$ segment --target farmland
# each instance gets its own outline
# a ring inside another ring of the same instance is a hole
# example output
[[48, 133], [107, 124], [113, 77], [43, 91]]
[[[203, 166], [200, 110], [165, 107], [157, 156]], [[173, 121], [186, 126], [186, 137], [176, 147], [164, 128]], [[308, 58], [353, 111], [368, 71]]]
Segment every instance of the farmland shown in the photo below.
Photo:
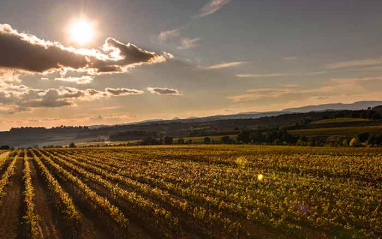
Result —
[[155, 146], [55, 149], [18, 149], [8, 152], [2, 151], [0, 158], [0, 238], [148, 238], [252, 238], [378, 238], [382, 236], [382, 148], [318, 148], [283, 146], [215, 145], [203, 146], [188, 145], [184, 146]]
[[314, 136], [328, 136], [332, 135], [351, 136], [356, 136], [357, 134], [364, 133], [382, 133], [382, 126], [379, 125], [377, 126], [347, 127], [322, 128], [302, 129], [292, 130], [288, 131], [293, 135], [297, 135]]

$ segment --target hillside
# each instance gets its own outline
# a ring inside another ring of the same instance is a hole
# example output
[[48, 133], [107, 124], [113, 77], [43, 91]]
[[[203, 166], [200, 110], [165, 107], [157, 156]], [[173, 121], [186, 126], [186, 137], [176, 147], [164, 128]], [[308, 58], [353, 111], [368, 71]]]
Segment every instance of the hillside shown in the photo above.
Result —
[[88, 127], [60, 127], [48, 129], [42, 127], [36, 128], [14, 128], [9, 131], [4, 132], [0, 132], [0, 145], [9, 145], [13, 147], [20, 147], [52, 145], [64, 145], [73, 142], [98, 142], [108, 140], [120, 141], [133, 140], [140, 140], [149, 137], [194, 137], [213, 136], [236, 135], [240, 133], [242, 129], [249, 129], [283, 127], [287, 127], [293, 135], [311, 135], [316, 133], [320, 135], [324, 134], [327, 135], [340, 135], [347, 129], [341, 129], [338, 134], [332, 130], [343, 127], [351, 127], [346, 130], [356, 133], [367, 131], [368, 132], [379, 132], [381, 113], [379, 113], [380, 107], [367, 110], [346, 110], [314, 111], [302, 113], [292, 113], [280, 112], [245, 114], [229, 116], [225, 120], [216, 116], [193, 119], [184, 119], [149, 121], [123, 125]]

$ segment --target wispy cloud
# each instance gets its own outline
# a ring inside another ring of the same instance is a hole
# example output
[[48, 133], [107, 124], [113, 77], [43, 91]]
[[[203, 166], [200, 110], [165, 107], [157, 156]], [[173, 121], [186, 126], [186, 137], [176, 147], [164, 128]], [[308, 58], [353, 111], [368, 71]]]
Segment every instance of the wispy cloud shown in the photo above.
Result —
[[382, 64], [382, 58], [378, 58], [380, 59], [369, 59], [350, 61], [338, 62], [328, 65], [329, 70], [330, 69], [349, 68], [354, 67], [371, 66], [378, 65]]
[[95, 111], [111, 111], [122, 108], [123, 106], [118, 105], [116, 106], [111, 106], [98, 108], [92, 109]]
[[174, 95], [179, 96], [181, 95], [179, 91], [176, 89], [167, 88], [153, 87], [147, 87], [147, 90], [151, 93], [162, 95]]
[[335, 78], [331, 79], [331, 82], [335, 83], [344, 84], [348, 84], [353, 83], [351, 84], [358, 83], [356, 84], [361, 83], [375, 81], [382, 81], [382, 76], [377, 76], [379, 77], [368, 77], [350, 78]]
[[329, 86], [312, 89], [305, 89], [299, 88], [295, 86], [288, 86], [284, 87], [262, 88], [248, 90], [243, 94], [226, 97], [233, 102], [243, 102], [259, 100], [273, 98], [287, 98], [292, 96], [301, 95], [305, 95], [311, 97], [316, 97], [315, 93], [316, 94], [325, 94], [329, 93], [333, 91], [333, 87]]
[[245, 64], [246, 64], [246, 62], [240, 61], [236, 62], [230, 62], [224, 63], [213, 65], [211, 65], [204, 68], [206, 69], [219, 69], [235, 67]]
[[290, 75], [291, 74], [285, 73], [273, 73], [269, 74], [237, 74], [236, 76], [240, 78], [260, 78], [277, 77], [282, 77]]
[[186, 49], [190, 49], [196, 47], [198, 43], [200, 40], [200, 38], [191, 38], [185, 37], [187, 38], [182, 38], [181, 41], [181, 46], [180, 46], [177, 48], [183, 50]]
[[176, 28], [178, 29], [175, 29], [163, 31], [158, 34], [158, 38], [163, 41], [165, 41], [169, 39], [174, 38], [180, 37], [180, 28]]
[[202, 7], [198, 15], [194, 17], [204, 17], [214, 13], [221, 9], [222, 7], [232, 1], [230, 0], [212, 0]]
[[376, 77], [345, 78], [333, 78], [326, 82], [321, 86], [313, 88], [300, 87], [296, 85], [284, 86], [277, 86], [273, 87], [249, 89], [241, 94], [229, 96], [228, 99], [235, 103], [262, 101], [263, 102], [274, 101], [274, 102], [282, 100], [285, 103], [292, 100], [298, 100], [311, 99], [315, 100], [336, 99], [344, 98], [348, 99], [352, 99], [352, 101], [370, 99], [382, 99], [380, 93], [382, 89], [382, 76]]
[[72, 83], [79, 84], [88, 84], [92, 82], [93, 82], [94, 78], [90, 76], [82, 76], [80, 77], [71, 77], [59, 78], [55, 78], [55, 81], [60, 81]]
[[326, 71], [317, 71], [313, 72], [309, 72], [305, 74], [308, 76], [320, 75], [325, 74], [329, 72]]

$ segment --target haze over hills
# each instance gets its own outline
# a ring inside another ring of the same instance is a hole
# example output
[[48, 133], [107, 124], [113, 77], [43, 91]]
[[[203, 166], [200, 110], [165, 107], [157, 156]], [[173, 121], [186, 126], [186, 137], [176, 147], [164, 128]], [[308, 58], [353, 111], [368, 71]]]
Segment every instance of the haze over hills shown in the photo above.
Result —
[[374, 107], [380, 105], [382, 105], [382, 101], [360, 101], [348, 104], [338, 103], [329, 104], [313, 105], [295, 108], [288, 108], [281, 111], [284, 112], [292, 112], [301, 113], [313, 111], [335, 110], [357, 110], [366, 109], [369, 107]]
[[[178, 121], [182, 121], [199, 122], [219, 120], [238, 119], [257, 119], [263, 117], [277, 116], [282, 114], [295, 113], [305, 113], [313, 111], [345, 110], [359, 110], [366, 109], [370, 107], [374, 107], [380, 105], [382, 105], [382, 101], [360, 101], [352, 103], [346, 104], [340, 103], [336, 103], [316, 105], [310, 105], [301, 107], [293, 108], [287, 108], [280, 111], [258, 112], [243, 112], [235, 114], [220, 115], [216, 115], [201, 117], [197, 117], [197, 116], [185, 118], [175, 117], [169, 120], [163, 119], [152, 119], [131, 123], [122, 124], [118, 124], [118, 126], [124, 125], [141, 124], [148, 124], [156, 122], [160, 122], [165, 121], [165, 122]], [[93, 125], [88, 128], [93, 128], [109, 127], [112, 125]]]
[[[378, 105], [382, 105], [382, 101], [362, 101], [349, 104], [343, 104], [339, 103], [335, 104], [316, 105], [271, 112], [251, 112], [228, 115], [218, 115], [205, 117], [181, 119], [177, 118], [170, 120], [155, 119], [139, 122], [115, 125], [99, 125], [80, 127], [67, 127], [63, 126], [49, 129], [41, 127], [35, 128], [31, 127], [25, 128], [14, 128], [9, 131], [0, 132], [0, 145], [8, 145], [16, 147], [20, 147], [69, 144], [71, 142], [84, 142], [109, 140], [112, 135], [124, 133], [124, 138], [133, 139], [141, 139], [145, 137], [156, 137], [169, 135], [175, 137], [183, 137], [213, 135], [222, 135], [237, 134], [241, 129], [248, 128], [265, 127], [284, 126], [296, 123], [306, 119], [313, 120], [319, 120], [327, 116], [334, 117], [334, 115], [347, 113], [352, 110], [356, 111], [373, 107]], [[372, 122], [363, 123], [369, 125], [375, 124]], [[379, 112], [379, 107], [375, 107]]]
[[[359, 101], [352, 103], [347, 104], [339, 103], [326, 104], [316, 105], [310, 105], [301, 107], [293, 108], [287, 108], [280, 111], [262, 112], [244, 112], [236, 114], [224, 115], [218, 115], [203, 117], [193, 117], [185, 119], [176, 118], [171, 120], [188, 120], [203, 121], [213, 120], [236, 119], [245, 119], [254, 118], [252, 119], [264, 117], [275, 116], [288, 113], [305, 113], [313, 111], [317, 111], [340, 110], [359, 110], [366, 109], [370, 107], [374, 107], [380, 105], [382, 105], [382, 101]], [[154, 120], [157, 121], [162, 121], [160, 120]]]

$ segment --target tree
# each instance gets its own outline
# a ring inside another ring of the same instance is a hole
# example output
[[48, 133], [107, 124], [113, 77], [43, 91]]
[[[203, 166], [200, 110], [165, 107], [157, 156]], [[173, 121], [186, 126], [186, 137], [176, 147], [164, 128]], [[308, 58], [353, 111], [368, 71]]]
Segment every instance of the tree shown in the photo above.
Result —
[[374, 145], [378, 145], [382, 144], [382, 134], [374, 134], [370, 135], [370, 136], [368, 140], [369, 144]]
[[186, 141], [182, 138], [179, 138], [177, 141], [178, 144], [184, 144], [185, 142]]
[[69, 148], [76, 148], [76, 146], [74, 142], [71, 142], [69, 146]]
[[224, 136], [221, 138], [221, 142], [224, 144], [232, 144], [233, 142], [233, 140], [228, 136]]
[[344, 139], [342, 142], [342, 146], [348, 146], [348, 140]]
[[172, 145], [173, 143], [173, 137], [166, 136], [164, 139], [164, 143], [167, 145]]
[[210, 144], [211, 143], [211, 139], [209, 137], [205, 137], [204, 140], [204, 144]]
[[237, 137], [237, 140], [240, 142], [247, 144], [251, 142], [251, 131], [249, 130], [242, 130]]
[[369, 133], [362, 133], [358, 135], [358, 138], [360, 142], [365, 142], [369, 139], [370, 135]]

